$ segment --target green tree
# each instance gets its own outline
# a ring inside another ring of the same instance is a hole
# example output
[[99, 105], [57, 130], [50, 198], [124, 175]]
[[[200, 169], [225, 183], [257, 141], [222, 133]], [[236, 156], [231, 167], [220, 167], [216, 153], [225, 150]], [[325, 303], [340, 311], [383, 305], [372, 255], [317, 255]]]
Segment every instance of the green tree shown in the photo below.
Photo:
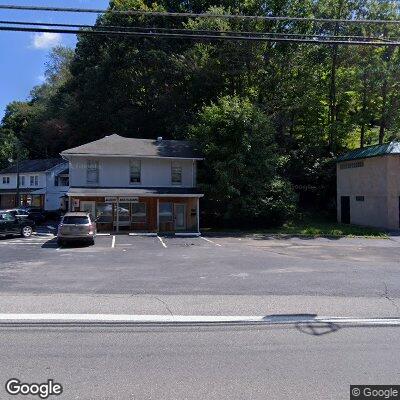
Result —
[[206, 206], [212, 217], [225, 225], [248, 226], [263, 226], [280, 224], [295, 212], [296, 199], [289, 182], [278, 175], [277, 170], [281, 161], [277, 153], [277, 147], [274, 141], [274, 130], [267, 116], [263, 113], [247, 99], [242, 99], [236, 96], [226, 96], [221, 98], [217, 102], [203, 108], [199, 114], [197, 123], [191, 126], [189, 137], [199, 145], [205, 156], [204, 167], [201, 177], [201, 182], [206, 194]]

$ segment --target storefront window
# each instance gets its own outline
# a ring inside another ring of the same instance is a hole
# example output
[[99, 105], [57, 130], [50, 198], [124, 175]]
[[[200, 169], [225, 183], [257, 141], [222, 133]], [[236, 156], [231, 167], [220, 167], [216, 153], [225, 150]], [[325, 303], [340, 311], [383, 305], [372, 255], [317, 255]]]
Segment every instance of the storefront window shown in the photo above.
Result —
[[97, 203], [96, 205], [97, 223], [112, 223], [112, 210], [113, 208], [112, 204], [108, 203]]
[[160, 203], [159, 206], [159, 219], [160, 223], [165, 223], [172, 222], [173, 220], [173, 204], [171, 203]]
[[135, 223], [146, 223], [146, 204], [144, 203], [133, 203], [132, 206], [132, 222]]

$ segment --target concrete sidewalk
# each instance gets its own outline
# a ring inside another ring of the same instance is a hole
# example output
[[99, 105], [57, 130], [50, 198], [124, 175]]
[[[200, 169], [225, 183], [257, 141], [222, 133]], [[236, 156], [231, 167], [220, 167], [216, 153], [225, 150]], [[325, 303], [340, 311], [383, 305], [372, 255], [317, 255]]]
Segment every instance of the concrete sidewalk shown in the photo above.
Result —
[[261, 315], [266, 316], [277, 315], [314, 314], [318, 316], [333, 316], [363, 318], [373, 318], [396, 317], [400, 316], [400, 308], [396, 300], [386, 296], [373, 298], [355, 297], [309, 296], [274, 296], [228, 295], [115, 295], [42, 294], [38, 295], [28, 294], [0, 294], [0, 313], [73, 313], [159, 315], [220, 315]]

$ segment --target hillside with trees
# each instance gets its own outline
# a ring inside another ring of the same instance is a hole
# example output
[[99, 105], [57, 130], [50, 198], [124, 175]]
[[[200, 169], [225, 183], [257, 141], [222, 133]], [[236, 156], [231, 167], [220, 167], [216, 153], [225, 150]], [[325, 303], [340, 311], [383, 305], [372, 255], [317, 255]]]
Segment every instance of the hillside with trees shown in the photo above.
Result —
[[[62, 150], [115, 133], [128, 137], [190, 139], [200, 143], [207, 158], [200, 176], [206, 191], [208, 215], [220, 224], [242, 224], [246, 221], [264, 226], [282, 223], [300, 208], [335, 210], [335, 156], [347, 149], [390, 141], [397, 138], [400, 122], [400, 53], [397, 46], [326, 45], [253, 41], [227, 41], [99, 36], [81, 34], [75, 50], [57, 47], [50, 53], [46, 70], [46, 81], [33, 89], [27, 101], [9, 103], [0, 127], [0, 166], [4, 166], [19, 142], [23, 157], [37, 158], [57, 156]], [[399, 16], [395, 3], [375, 0], [269, 0], [265, 1], [205, 0], [174, 1], [112, 0], [110, 9], [133, 9], [176, 12], [261, 15], [351, 19], [395, 19]], [[212, 18], [180, 18], [106, 13], [97, 19], [96, 26], [157, 27], [198, 30], [275, 32], [400, 37], [398, 24], [317, 24], [313, 22]]]

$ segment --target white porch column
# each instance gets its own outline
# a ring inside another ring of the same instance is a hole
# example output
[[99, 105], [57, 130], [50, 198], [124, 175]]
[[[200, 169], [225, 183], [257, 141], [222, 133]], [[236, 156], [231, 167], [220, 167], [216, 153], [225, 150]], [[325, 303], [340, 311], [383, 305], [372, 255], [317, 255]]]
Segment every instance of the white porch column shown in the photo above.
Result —
[[119, 232], [119, 197], [117, 197], [116, 208], [116, 214], [117, 212], [116, 219], [116, 232]]
[[197, 198], [197, 232], [200, 233], [199, 218], [199, 198]]
[[159, 198], [157, 198], [157, 232], [159, 232]]

